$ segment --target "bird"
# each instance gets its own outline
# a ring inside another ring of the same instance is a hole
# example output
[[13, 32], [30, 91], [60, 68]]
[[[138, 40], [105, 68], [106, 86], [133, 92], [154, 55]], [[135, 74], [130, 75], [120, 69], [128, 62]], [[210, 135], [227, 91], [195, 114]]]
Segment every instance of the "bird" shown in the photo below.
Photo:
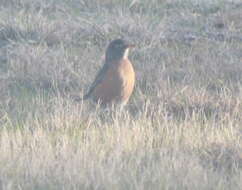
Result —
[[87, 93], [83, 96], [83, 100], [91, 99], [95, 102], [103, 106], [111, 105], [116, 104], [126, 105], [133, 91], [135, 83], [135, 72], [132, 64], [128, 57], [130, 49], [134, 47], [134, 45], [123, 39], [116, 39], [111, 41], [106, 50], [105, 55], [105, 62], [103, 66], [99, 71], [96, 76]]

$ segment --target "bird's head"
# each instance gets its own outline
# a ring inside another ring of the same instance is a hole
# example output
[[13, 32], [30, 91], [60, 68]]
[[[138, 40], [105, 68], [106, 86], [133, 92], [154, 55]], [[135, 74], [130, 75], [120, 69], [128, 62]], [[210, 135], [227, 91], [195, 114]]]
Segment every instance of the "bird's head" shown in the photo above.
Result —
[[129, 43], [125, 40], [121, 39], [115, 39], [117, 40], [113, 40], [108, 46], [106, 52], [106, 61], [111, 61], [115, 60], [126, 59], [128, 58], [129, 50], [131, 48], [135, 46]]

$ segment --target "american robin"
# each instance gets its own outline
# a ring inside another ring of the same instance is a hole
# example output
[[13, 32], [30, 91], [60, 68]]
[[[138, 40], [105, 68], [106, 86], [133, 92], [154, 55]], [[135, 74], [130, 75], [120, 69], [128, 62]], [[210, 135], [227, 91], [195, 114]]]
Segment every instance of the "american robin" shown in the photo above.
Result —
[[125, 105], [128, 101], [133, 91], [134, 86], [135, 82], [135, 73], [132, 65], [128, 58], [130, 48], [135, 46], [130, 44], [126, 41], [122, 39], [116, 39], [111, 42], [108, 46], [105, 55], [105, 63], [101, 69], [96, 76], [95, 79], [86, 95], [84, 95], [83, 100], [90, 98], [97, 102], [98, 102], [102, 105], [119, 104]]

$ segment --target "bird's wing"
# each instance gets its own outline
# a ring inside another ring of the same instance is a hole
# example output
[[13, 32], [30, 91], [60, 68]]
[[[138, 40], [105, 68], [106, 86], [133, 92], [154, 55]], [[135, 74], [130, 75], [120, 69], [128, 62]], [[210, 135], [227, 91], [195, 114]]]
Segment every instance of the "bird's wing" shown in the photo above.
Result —
[[104, 78], [105, 75], [109, 68], [109, 66], [110, 64], [105, 63], [104, 65], [97, 74], [95, 78], [93, 83], [91, 85], [88, 91], [88, 93], [83, 96], [83, 100], [88, 99], [98, 84], [100, 84], [100, 83]]

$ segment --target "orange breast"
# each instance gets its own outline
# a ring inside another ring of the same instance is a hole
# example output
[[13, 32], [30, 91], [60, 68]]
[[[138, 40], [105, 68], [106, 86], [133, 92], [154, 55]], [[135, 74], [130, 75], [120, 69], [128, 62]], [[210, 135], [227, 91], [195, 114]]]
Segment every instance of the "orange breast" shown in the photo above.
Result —
[[104, 78], [101, 82], [95, 89], [93, 93], [93, 97], [95, 101], [100, 101], [102, 105], [103, 104], [115, 103], [119, 103], [126, 104], [129, 99], [129, 98], [133, 91], [135, 80], [135, 75], [133, 67], [131, 63], [128, 59], [124, 59], [117, 63], [112, 63]]

